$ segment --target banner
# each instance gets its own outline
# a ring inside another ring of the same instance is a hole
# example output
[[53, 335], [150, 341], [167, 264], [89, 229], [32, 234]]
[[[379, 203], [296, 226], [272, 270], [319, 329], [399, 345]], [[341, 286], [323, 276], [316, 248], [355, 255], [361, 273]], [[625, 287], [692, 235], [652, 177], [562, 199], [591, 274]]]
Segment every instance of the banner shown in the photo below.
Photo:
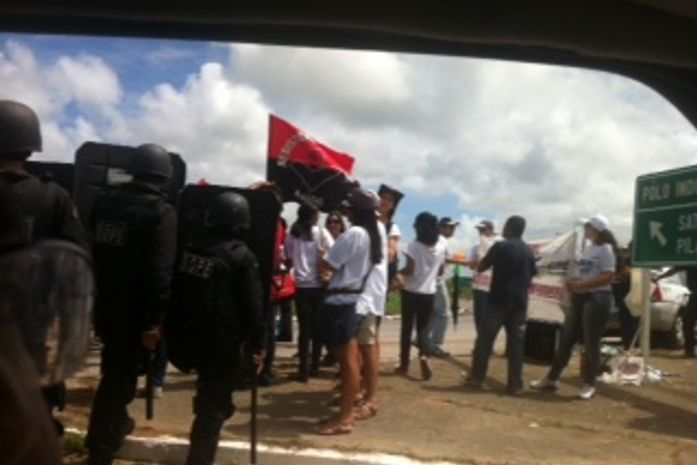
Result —
[[267, 170], [267, 179], [277, 184], [281, 190], [284, 201], [296, 201], [300, 203], [309, 203], [326, 212], [338, 209], [346, 194], [357, 184], [352, 178], [354, 160], [351, 156], [336, 151], [317, 141], [288, 122], [274, 115], [270, 115], [269, 126], [269, 140]]
[[529, 309], [530, 317], [556, 320], [562, 317], [561, 309], [568, 305], [569, 295], [564, 284], [573, 271], [577, 257], [577, 233], [573, 231], [550, 239], [527, 241], [535, 254], [538, 272], [533, 281], [530, 291], [530, 305]]

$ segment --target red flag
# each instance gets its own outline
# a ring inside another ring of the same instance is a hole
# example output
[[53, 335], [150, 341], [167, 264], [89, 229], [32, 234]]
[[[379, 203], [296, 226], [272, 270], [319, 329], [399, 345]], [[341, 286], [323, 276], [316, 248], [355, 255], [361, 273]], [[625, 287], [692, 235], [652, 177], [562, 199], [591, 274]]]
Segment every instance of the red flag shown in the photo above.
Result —
[[342, 199], [355, 183], [350, 179], [353, 171], [354, 159], [349, 155], [336, 151], [316, 140], [288, 122], [274, 115], [270, 115], [269, 128], [269, 145], [267, 178], [277, 184], [283, 192], [284, 200], [288, 201], [292, 200], [310, 203], [325, 211], [338, 208]]
[[276, 161], [281, 167], [290, 162], [322, 169], [328, 169], [341, 172], [348, 176], [352, 176], [354, 160], [351, 156], [334, 150], [316, 140], [288, 122], [274, 115], [270, 115], [269, 138], [269, 158]]

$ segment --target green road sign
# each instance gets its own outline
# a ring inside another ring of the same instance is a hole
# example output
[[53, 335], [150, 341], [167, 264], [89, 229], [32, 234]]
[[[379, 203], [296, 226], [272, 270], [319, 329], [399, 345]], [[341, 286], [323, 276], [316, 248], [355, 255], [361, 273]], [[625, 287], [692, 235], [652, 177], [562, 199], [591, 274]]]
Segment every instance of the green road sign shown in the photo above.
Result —
[[661, 266], [697, 264], [697, 165], [684, 168], [641, 176], [637, 179], [635, 195], [633, 263], [637, 266]]

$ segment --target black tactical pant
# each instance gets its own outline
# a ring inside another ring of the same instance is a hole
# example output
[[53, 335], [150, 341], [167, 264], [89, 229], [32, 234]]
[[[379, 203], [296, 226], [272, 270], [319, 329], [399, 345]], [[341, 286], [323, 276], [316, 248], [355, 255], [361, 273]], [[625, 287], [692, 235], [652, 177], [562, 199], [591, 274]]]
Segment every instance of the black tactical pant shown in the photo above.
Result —
[[187, 465], [210, 465], [214, 462], [222, 427], [225, 421], [233, 415], [235, 408], [232, 399], [233, 388], [235, 381], [235, 368], [231, 366], [231, 361], [237, 358], [211, 359], [197, 367], [198, 377], [196, 394], [193, 402], [195, 418], [192, 425], [190, 436], [190, 448], [187, 460]]
[[128, 415], [127, 407], [135, 397], [138, 374], [143, 353], [141, 328], [132, 328], [102, 336], [104, 344], [101, 356], [102, 361], [101, 366], [102, 376], [93, 402], [86, 444], [90, 452], [89, 465], [112, 464], [114, 454], [120, 447], [124, 438], [133, 427], [133, 421]]

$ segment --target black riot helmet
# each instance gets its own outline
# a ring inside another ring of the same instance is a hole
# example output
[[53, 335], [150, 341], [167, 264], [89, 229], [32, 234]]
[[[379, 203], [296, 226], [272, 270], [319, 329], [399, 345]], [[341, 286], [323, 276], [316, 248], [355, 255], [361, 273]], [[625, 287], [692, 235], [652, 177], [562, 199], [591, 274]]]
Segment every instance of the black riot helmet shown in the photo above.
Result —
[[27, 158], [34, 152], [42, 150], [42, 141], [39, 121], [37, 115], [31, 108], [24, 104], [19, 102], [8, 100], [0, 100], [0, 159], [22, 160]]
[[235, 233], [239, 233], [250, 229], [251, 217], [249, 203], [245, 197], [235, 192], [224, 192], [215, 197], [207, 213], [207, 226], [217, 228], [223, 228]]
[[130, 168], [131, 174], [135, 177], [144, 177], [162, 180], [167, 180], [171, 178], [172, 174], [172, 168], [170, 155], [165, 148], [157, 144], [148, 143], [138, 146], [136, 149], [132, 159]]

